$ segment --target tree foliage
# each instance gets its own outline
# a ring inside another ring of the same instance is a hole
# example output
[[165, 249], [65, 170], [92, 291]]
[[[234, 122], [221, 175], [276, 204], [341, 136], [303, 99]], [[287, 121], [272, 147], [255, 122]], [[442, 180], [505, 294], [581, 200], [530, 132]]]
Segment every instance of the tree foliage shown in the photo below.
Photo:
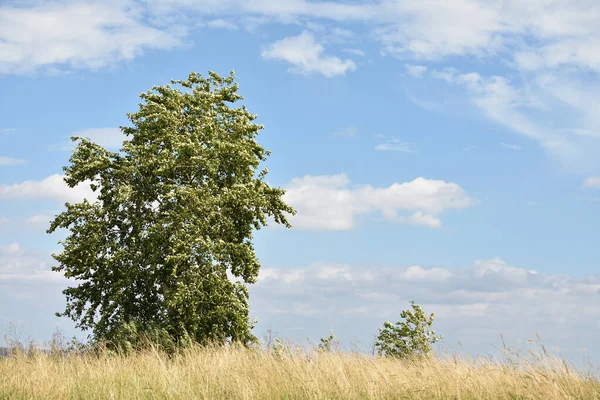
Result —
[[52, 269], [77, 280], [78, 285], [64, 290], [67, 302], [65, 311], [56, 315], [71, 317], [81, 329], [93, 331], [92, 339], [117, 342], [144, 334], [167, 336], [176, 341], [188, 339], [198, 343], [236, 341], [247, 343], [256, 340], [251, 332], [253, 323], [249, 320], [247, 284], [255, 282], [260, 266], [252, 244], [253, 230], [266, 225], [268, 216], [290, 228], [285, 216], [296, 212], [282, 201], [283, 189], [270, 187], [264, 180], [267, 170], [258, 171], [259, 165], [270, 153], [257, 143], [256, 136], [262, 128], [244, 106], [233, 108], [232, 104], [242, 99], [232, 73], [224, 78], [210, 71], [207, 77], [192, 72], [187, 80], [175, 80], [140, 95], [142, 101], [137, 112], [127, 114], [132, 126], [121, 128], [126, 137], [120, 152], [112, 152], [85, 138], [73, 137], [78, 143], [65, 169], [65, 182], [71, 187], [89, 181], [98, 198], [74, 204], [65, 203], [66, 209], [53, 220], [48, 233], [64, 228], [69, 230], [62, 253], [53, 255], [58, 264]]
[[324, 338], [320, 338], [320, 343], [318, 343], [317, 350], [322, 352], [329, 353], [331, 352], [339, 349], [339, 341], [335, 336], [333, 332], [329, 335], [329, 336]]
[[411, 301], [412, 310], [404, 310], [399, 315], [405, 320], [394, 323], [385, 322], [382, 328], [379, 329], [379, 334], [375, 343], [375, 346], [379, 354], [385, 356], [406, 358], [404, 357], [425, 356], [430, 354], [433, 344], [442, 339], [442, 336], [436, 336], [434, 331], [430, 329], [436, 315], [432, 313], [428, 318], [420, 306]]

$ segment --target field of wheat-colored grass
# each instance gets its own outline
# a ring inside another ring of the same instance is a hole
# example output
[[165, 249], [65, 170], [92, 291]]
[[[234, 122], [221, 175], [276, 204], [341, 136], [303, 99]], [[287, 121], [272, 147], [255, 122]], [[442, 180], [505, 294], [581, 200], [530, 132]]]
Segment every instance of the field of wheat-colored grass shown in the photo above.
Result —
[[488, 360], [470, 360], [434, 357], [426, 361], [393, 359], [354, 353], [305, 351], [298, 349], [288, 349], [282, 352], [263, 349], [249, 349], [229, 347], [213, 348], [195, 347], [172, 357], [151, 349], [131, 355], [100, 354], [83, 356], [61, 356], [44, 354], [18, 355], [0, 360], [0, 399], [90, 399], [403, 399], [600, 399], [600, 381], [570, 368], [559, 360], [550, 358], [535, 366], [527, 362], [495, 362]]

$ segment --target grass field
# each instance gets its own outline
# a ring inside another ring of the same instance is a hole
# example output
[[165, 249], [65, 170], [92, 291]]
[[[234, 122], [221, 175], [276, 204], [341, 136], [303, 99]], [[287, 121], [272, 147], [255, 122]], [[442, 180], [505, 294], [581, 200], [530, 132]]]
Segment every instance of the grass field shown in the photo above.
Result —
[[425, 361], [409, 361], [377, 357], [355, 353], [305, 351], [291, 347], [282, 352], [263, 349], [250, 350], [230, 347], [222, 348], [197, 348], [187, 349], [173, 357], [151, 350], [127, 356], [106, 354], [81, 356], [61, 356], [44, 354], [20, 355], [0, 359], [0, 399], [283, 399], [600, 399], [600, 381], [571, 369], [560, 360], [546, 357], [536, 364], [526, 361], [493, 362], [489, 360], [442, 359], [437, 356]]

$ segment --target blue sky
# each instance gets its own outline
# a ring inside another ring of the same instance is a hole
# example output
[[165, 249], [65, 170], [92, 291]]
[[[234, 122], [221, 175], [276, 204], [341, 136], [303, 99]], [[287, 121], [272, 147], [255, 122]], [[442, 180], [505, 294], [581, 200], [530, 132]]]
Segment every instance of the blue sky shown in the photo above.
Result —
[[127, 125], [126, 113], [136, 111], [141, 92], [197, 71], [235, 72], [246, 105], [265, 127], [258, 141], [273, 152], [267, 163], [270, 184], [287, 188], [286, 200], [298, 210], [291, 230], [270, 226], [256, 233], [256, 248], [263, 267], [260, 280], [251, 290], [252, 315], [259, 318], [257, 335], [269, 328], [294, 340], [326, 336], [332, 328], [345, 343], [358, 339], [366, 349], [383, 320], [396, 319], [411, 299], [438, 315], [437, 324], [448, 348], [462, 342], [464, 352], [492, 352], [502, 332], [510, 343], [522, 341], [540, 332], [545, 342], [575, 360], [586, 354], [599, 364], [600, 290], [598, 231], [600, 220], [600, 113], [599, 5], [589, 1], [461, 1], [449, 3], [435, 0], [342, 2], [207, 0], [40, 1], [0, 2], [0, 317], [0, 331], [13, 321], [35, 340], [49, 339], [56, 325], [71, 335], [72, 323], [52, 316], [63, 308], [64, 279], [49, 271], [60, 235], [45, 235], [49, 219], [61, 211], [64, 201], [78, 201], [88, 193], [86, 188], [68, 189], [59, 177], [70, 155], [70, 135], [81, 134], [115, 149], [122, 139], [118, 126]]

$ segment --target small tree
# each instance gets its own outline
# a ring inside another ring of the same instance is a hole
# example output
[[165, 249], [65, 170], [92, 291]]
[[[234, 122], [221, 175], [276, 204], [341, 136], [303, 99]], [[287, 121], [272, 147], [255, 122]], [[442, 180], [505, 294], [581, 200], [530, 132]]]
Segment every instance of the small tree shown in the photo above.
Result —
[[385, 322], [382, 328], [379, 329], [379, 334], [375, 343], [375, 346], [379, 355], [406, 358], [404, 357], [425, 356], [430, 354], [433, 344], [442, 339], [442, 336], [436, 336], [434, 331], [430, 329], [436, 315], [432, 313], [428, 319], [420, 306], [411, 301], [412, 310], [404, 310], [399, 315], [405, 320], [394, 323], [389, 322]]
[[121, 128], [126, 138], [119, 153], [111, 152], [87, 139], [74, 137], [79, 142], [65, 170], [65, 182], [71, 187], [88, 182], [98, 195], [97, 200], [71, 204], [51, 224], [48, 233], [64, 227], [70, 231], [61, 253], [53, 256], [59, 265], [52, 269], [78, 281], [78, 285], [64, 290], [67, 302], [65, 311], [56, 315], [71, 317], [79, 328], [93, 330], [93, 339], [127, 347], [141, 338], [177, 343], [193, 341], [197, 343], [236, 341], [246, 343], [256, 340], [251, 331], [253, 324], [249, 319], [247, 284], [256, 281], [260, 266], [251, 241], [253, 230], [266, 225], [268, 216], [290, 228], [285, 216], [296, 212], [281, 200], [285, 190], [270, 187], [264, 180], [266, 168], [255, 176], [260, 163], [270, 154], [254, 140], [262, 126], [252, 123], [258, 117], [249, 113], [245, 107], [231, 108], [231, 104], [241, 100], [233, 72], [226, 79], [210, 71], [207, 78], [192, 72], [187, 80], [171, 81], [183, 89], [170, 85], [155, 87], [140, 96], [143, 101], [137, 113], [127, 114], [133, 126]]
[[339, 348], [339, 340], [335, 337], [334, 333], [331, 333], [328, 337], [324, 338], [320, 338], [320, 342], [317, 347], [317, 351], [325, 352], [329, 353]]

